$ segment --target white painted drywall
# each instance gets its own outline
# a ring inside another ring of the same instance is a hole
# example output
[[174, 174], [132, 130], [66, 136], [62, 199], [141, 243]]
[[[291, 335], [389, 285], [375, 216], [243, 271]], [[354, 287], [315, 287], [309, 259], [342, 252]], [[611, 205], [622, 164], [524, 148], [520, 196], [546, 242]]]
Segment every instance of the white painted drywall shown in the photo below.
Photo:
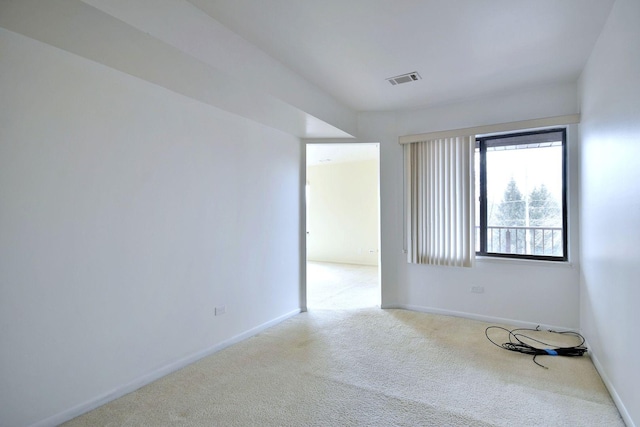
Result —
[[355, 130], [355, 113], [318, 89], [281, 64], [224, 27], [191, 3], [178, 0], [86, 1], [50, 0], [46, 2], [35, 0], [23, 0], [16, 2], [1, 2], [0, 7], [0, 26], [161, 86], [170, 90], [297, 136], [323, 136], [346, 137]]
[[[403, 166], [402, 147], [397, 143], [400, 135], [491, 124], [577, 113], [576, 84], [567, 84], [537, 88], [430, 109], [392, 113], [360, 113], [359, 118], [359, 136], [364, 141], [380, 141], [381, 217], [381, 255], [382, 304], [386, 307], [401, 307], [469, 316], [487, 320], [506, 319], [513, 322], [542, 324], [568, 328], [579, 328], [579, 280], [577, 188], [577, 131], [575, 126], [569, 127], [570, 243], [570, 264], [478, 259], [474, 268], [439, 267], [408, 264], [403, 249]], [[485, 294], [470, 293], [471, 286], [484, 286]]]
[[[318, 88], [291, 70], [221, 24], [206, 13], [210, 7], [207, 1], [149, 0], [82, 0], [85, 2], [184, 52], [226, 73], [228, 80], [233, 79], [254, 93], [266, 92], [325, 122], [330, 123], [348, 132], [355, 132], [355, 113]], [[313, 137], [313, 129], [306, 129], [306, 136]]]
[[379, 225], [378, 160], [352, 162], [328, 163], [307, 167], [307, 182], [309, 194], [309, 200], [307, 204], [307, 260], [366, 265], [378, 265]]
[[[53, 425], [91, 405], [154, 376], [157, 372], [300, 309], [300, 139], [239, 117], [123, 73], [12, 32], [0, 28], [0, 308], [0, 426]], [[227, 306], [225, 315], [214, 317], [214, 306]]]
[[581, 193], [580, 197], [582, 273], [581, 282], [581, 326], [602, 375], [619, 405], [628, 425], [640, 425], [640, 364], [638, 360], [640, 341], [638, 306], [640, 299], [640, 51], [640, 3], [636, 0], [617, 0], [607, 22], [581, 77], [580, 86], [582, 115], [581, 134]]

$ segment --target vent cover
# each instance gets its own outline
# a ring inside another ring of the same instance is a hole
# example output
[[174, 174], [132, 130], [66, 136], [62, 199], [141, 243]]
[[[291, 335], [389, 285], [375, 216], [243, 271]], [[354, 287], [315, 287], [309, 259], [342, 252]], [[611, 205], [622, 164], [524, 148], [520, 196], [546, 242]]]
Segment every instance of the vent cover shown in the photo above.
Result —
[[422, 79], [418, 73], [419, 72], [413, 72], [389, 78], [385, 79], [390, 82], [391, 85], [395, 85], [416, 81]]

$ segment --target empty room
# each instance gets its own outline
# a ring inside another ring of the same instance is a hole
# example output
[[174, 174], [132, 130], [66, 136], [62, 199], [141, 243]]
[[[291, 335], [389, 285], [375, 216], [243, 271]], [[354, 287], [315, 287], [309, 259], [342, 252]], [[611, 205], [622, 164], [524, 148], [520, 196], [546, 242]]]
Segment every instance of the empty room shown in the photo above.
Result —
[[[640, 421], [640, 335], [635, 305], [640, 301], [640, 1], [627, 0], [0, 0], [0, 426], [395, 426], [636, 426]], [[311, 294], [307, 261], [361, 263], [375, 269], [372, 298], [355, 296], [349, 306], [316, 303]], [[336, 163], [322, 178], [307, 170], [307, 146], [375, 147], [372, 169], [376, 187], [366, 202], [347, 193], [356, 179]], [[371, 212], [340, 232], [308, 223], [323, 194], [306, 188], [319, 180], [331, 182], [343, 204]], [[365, 217], [377, 230], [359, 233]], [[321, 252], [330, 246], [340, 259]]]

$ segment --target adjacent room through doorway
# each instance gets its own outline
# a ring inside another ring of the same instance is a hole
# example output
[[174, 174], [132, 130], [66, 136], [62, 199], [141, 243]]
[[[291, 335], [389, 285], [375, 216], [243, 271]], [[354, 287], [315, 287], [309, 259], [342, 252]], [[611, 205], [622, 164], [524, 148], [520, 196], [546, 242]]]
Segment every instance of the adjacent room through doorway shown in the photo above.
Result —
[[379, 180], [379, 143], [344, 143], [316, 144], [308, 143], [307, 148], [306, 183], [307, 241], [307, 309], [345, 309], [380, 306], [380, 288], [379, 261], [380, 257]]

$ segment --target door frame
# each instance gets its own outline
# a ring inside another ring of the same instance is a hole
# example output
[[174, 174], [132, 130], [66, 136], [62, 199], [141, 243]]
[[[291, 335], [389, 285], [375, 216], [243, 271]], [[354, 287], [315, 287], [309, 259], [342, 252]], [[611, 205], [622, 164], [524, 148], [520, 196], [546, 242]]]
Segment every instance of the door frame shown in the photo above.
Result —
[[301, 312], [307, 312], [307, 201], [306, 187], [307, 183], [307, 148], [311, 145], [316, 145], [329, 144], [333, 145], [340, 144], [350, 145], [369, 144], [375, 144], [376, 148], [376, 158], [378, 170], [377, 179], [378, 199], [377, 203], [378, 215], [378, 222], [377, 226], [378, 232], [378, 297], [379, 306], [383, 307], [382, 296], [382, 291], [383, 287], [382, 278], [382, 246], [381, 238], [382, 234], [381, 225], [381, 158], [381, 142], [370, 142], [347, 140], [323, 140], [319, 141], [302, 139], [301, 153], [300, 184], [300, 249], [301, 256], [300, 263], [300, 308]]

